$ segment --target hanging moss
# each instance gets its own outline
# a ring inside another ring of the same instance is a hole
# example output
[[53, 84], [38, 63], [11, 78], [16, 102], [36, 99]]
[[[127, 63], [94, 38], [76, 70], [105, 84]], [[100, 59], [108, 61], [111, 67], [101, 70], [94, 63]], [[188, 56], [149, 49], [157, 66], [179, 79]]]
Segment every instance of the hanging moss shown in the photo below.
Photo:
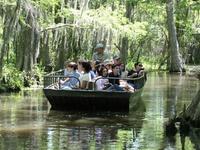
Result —
[[3, 35], [2, 40], [3, 38], [3, 43], [1, 48], [0, 63], [0, 75], [2, 75], [2, 69], [4, 65], [4, 61], [3, 61], [7, 51], [8, 51], [8, 46], [12, 37], [14, 34], [19, 18], [20, 14], [21, 14], [21, 10], [22, 4], [21, 0], [18, 0], [16, 3], [16, 7], [14, 6], [9, 6], [5, 7], [5, 10], [3, 12], [3, 16], [5, 12], [5, 16], [4, 23]]

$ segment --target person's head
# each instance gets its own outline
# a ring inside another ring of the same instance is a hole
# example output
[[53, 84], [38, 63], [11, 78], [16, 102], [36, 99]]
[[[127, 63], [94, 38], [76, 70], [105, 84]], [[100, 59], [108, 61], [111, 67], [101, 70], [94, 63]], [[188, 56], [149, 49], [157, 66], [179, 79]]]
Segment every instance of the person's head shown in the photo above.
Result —
[[94, 61], [91, 63], [92, 69], [92, 70], [96, 70], [100, 64], [100, 61]]
[[98, 43], [95, 48], [95, 51], [98, 53], [103, 53], [104, 51], [104, 45], [102, 43]]
[[90, 72], [92, 68], [90, 62], [84, 61], [83, 61], [79, 63], [80, 65], [81, 72], [82, 71], [85, 73], [89, 73]]
[[120, 65], [121, 63], [121, 58], [118, 56], [114, 56], [113, 59], [114, 64]]
[[140, 61], [138, 65], [140, 69], [144, 69], [142, 63]]
[[112, 67], [112, 71], [114, 75], [120, 75], [120, 66], [116, 64], [113, 64]]
[[70, 62], [67, 66], [67, 70], [70, 72], [75, 71], [77, 68], [77, 64], [74, 62]]
[[113, 64], [112, 60], [105, 60], [103, 63], [104, 65], [108, 70], [111, 69], [112, 64]]
[[107, 77], [108, 75], [108, 69], [105, 67], [103, 67], [102, 74], [103, 77]]
[[141, 62], [137, 62], [134, 64], [135, 70], [140, 70], [144, 67], [143, 66]]
[[78, 71], [81, 72], [82, 70], [82, 64], [83, 60], [78, 60], [77, 65]]
[[106, 77], [108, 74], [108, 69], [104, 66], [103, 65], [99, 67], [97, 71], [99, 77], [100, 76]]

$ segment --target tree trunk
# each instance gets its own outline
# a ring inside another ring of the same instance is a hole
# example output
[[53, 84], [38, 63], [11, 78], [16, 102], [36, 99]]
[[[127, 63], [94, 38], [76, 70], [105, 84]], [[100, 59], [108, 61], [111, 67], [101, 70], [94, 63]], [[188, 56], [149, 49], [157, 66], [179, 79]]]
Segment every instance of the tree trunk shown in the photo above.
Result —
[[128, 49], [128, 37], [123, 37], [122, 39], [122, 43], [120, 51], [120, 56], [121, 58], [123, 63], [126, 64], [127, 63]]
[[161, 53], [160, 63], [158, 69], [159, 70], [160, 70], [162, 66], [166, 63], [169, 58], [167, 57], [170, 57], [166, 54], [167, 52], [167, 40], [165, 40], [165, 42], [163, 46], [162, 55]]
[[46, 72], [48, 72], [52, 71], [53, 67], [53, 65], [50, 58], [50, 52], [49, 43], [50, 45], [49, 39], [50, 37], [48, 36], [50, 36], [48, 32], [44, 32], [41, 39], [40, 40], [40, 51], [39, 60], [42, 64], [42, 66], [44, 66]]
[[167, 19], [168, 31], [169, 41], [170, 57], [171, 58], [170, 61], [169, 71], [172, 72], [182, 72], [184, 70], [183, 65], [182, 59], [179, 50], [179, 44], [177, 38], [176, 28], [174, 18], [174, 0], [167, 0], [166, 10], [167, 14]]
[[7, 50], [10, 40], [10, 39], [13, 35], [16, 27], [17, 22], [18, 22], [21, 11], [21, 4], [22, 6], [21, 0], [17, 0], [16, 4], [17, 4], [13, 12], [13, 7], [9, 6], [5, 8], [6, 10], [6, 14], [5, 12], [6, 16], [4, 21], [3, 38], [3, 43], [1, 48], [0, 63], [0, 77], [2, 74], [2, 70], [4, 62], [4, 57], [6, 54]]
[[67, 42], [66, 37], [67, 36], [63, 35], [60, 40], [61, 40], [60, 44], [58, 45], [57, 58], [57, 63], [55, 67], [56, 67], [56, 70], [59, 70], [60, 68], [64, 68], [64, 63], [66, 60], [66, 56], [65, 58], [66, 54], [66, 40]]
[[16, 52], [16, 60], [17, 68], [22, 71], [23, 70], [27, 71], [31, 71], [34, 65], [37, 64], [37, 59], [39, 55], [39, 47], [40, 39], [38, 27], [36, 19], [37, 17], [36, 11], [34, 8], [30, 9], [28, 8], [33, 7], [27, 0], [27, 3], [24, 4], [24, 11], [26, 15], [25, 22], [26, 23], [20, 22], [19, 23], [19, 27], [20, 25], [21, 29], [15, 38], [15, 39], [19, 40], [16, 42], [17, 46], [16, 47], [18, 48]]
[[132, 8], [133, 8], [130, 1], [126, 1], [126, 12], [125, 16], [128, 18], [130, 19], [128, 20], [131, 20], [132, 12]]

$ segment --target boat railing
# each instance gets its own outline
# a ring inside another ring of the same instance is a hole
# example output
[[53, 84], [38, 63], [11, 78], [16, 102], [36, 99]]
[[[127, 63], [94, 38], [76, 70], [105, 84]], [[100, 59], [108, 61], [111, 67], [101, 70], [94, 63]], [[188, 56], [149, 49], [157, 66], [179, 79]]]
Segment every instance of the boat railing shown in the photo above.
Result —
[[64, 73], [64, 69], [60, 69], [62, 70], [55, 71], [50, 73], [43, 76], [44, 78], [43, 84], [45, 88], [46, 87], [55, 83], [58, 82], [58, 79], [61, 75], [62, 77]]
[[64, 69], [60, 69], [60, 70], [53, 72], [50, 73], [45, 75], [46, 76], [50, 76], [61, 75], [61, 77], [64, 73]]
[[145, 83], [146, 79], [146, 74], [144, 74], [136, 78], [128, 78], [114, 77], [102, 77], [102, 76], [98, 78], [94, 81], [93, 89], [97, 89], [95, 87], [97, 81], [101, 79], [109, 79], [107, 80], [111, 79], [114, 80], [114, 83], [117, 82], [115, 80], [121, 80], [128, 81], [132, 81], [133, 85], [134, 84], [140, 83], [140, 87], [143, 87]]
[[80, 87], [80, 82], [79, 78], [78, 78], [74, 76], [68, 76], [58, 75], [54, 75], [50, 74], [52, 75], [45, 75], [44, 78], [44, 88], [51, 86], [52, 85], [56, 85], [54, 84], [58, 85], [59, 90], [61, 87], [61, 82], [60, 81], [67, 78], [75, 78], [78, 82], [78, 87]]
[[[44, 88], [46, 88], [52, 85], [58, 84], [56, 85], [58, 85], [58, 89], [62, 88], [61, 87], [61, 85], [60, 81], [67, 78], [74, 78], [78, 81], [78, 85], [77, 88], [80, 88], [80, 81], [77, 77], [73, 76], [67, 76], [59, 75], [60, 72], [57, 71], [57, 72], [52, 73], [44, 76]], [[93, 81], [89, 82], [88, 83], [87, 89], [90, 90], [96, 90], [96, 82], [101, 79], [107, 79], [118, 80], [133, 81], [131, 82], [135, 84], [139, 83], [141, 88], [142, 87], [143, 87], [145, 83], [146, 79], [146, 75], [145, 74], [141, 76], [136, 78], [129, 78], [113, 77], [99, 77]]]

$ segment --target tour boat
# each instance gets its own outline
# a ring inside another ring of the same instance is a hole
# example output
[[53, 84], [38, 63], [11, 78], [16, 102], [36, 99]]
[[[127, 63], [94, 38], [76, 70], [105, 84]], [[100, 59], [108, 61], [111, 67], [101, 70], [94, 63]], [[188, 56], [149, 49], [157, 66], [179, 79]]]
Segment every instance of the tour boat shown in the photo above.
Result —
[[[133, 78], [134, 84], [137, 84], [138, 89], [134, 90], [134, 92], [124, 91], [117, 91], [97, 90], [95, 89], [93, 84], [92, 88], [86, 89], [79, 89], [79, 88], [68, 90], [63, 89], [59, 88], [50, 88], [50, 86], [54, 84], [60, 80], [62, 78], [64, 78], [64, 76], [57, 74], [60, 72], [56, 72], [48, 75], [44, 76], [44, 88], [43, 90], [46, 97], [51, 105], [51, 109], [56, 110], [63, 110], [70, 111], [68, 110], [77, 111], [83, 111], [87, 110], [92, 111], [128, 111], [129, 109], [129, 104], [132, 103], [137, 103], [137, 101], [141, 95], [144, 84], [145, 86], [146, 79], [146, 75], [137, 78]], [[129, 79], [124, 79], [127, 80]]]

